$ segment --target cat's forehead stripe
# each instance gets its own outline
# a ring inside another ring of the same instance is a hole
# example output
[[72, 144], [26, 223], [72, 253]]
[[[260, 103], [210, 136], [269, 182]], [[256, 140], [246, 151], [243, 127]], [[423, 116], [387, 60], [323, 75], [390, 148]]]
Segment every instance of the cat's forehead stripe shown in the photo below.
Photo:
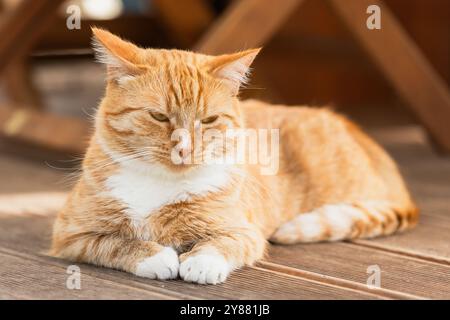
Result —
[[183, 64], [167, 66], [165, 74], [169, 83], [167, 95], [167, 107], [168, 113], [174, 112], [174, 108], [188, 108], [195, 106], [197, 110], [200, 110], [206, 113], [207, 111], [207, 105], [205, 104], [204, 91], [203, 75], [199, 69], [191, 65]]

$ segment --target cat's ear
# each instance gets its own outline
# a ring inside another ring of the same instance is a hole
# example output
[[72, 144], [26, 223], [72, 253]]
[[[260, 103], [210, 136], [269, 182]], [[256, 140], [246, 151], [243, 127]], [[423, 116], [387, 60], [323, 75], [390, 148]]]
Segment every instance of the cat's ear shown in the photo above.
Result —
[[231, 87], [233, 93], [237, 94], [241, 85], [247, 83], [250, 69], [250, 66], [257, 55], [260, 52], [261, 48], [255, 48], [231, 54], [227, 54], [214, 57], [210, 60], [207, 63], [208, 72], [215, 77], [225, 80]]
[[95, 52], [97, 60], [107, 66], [107, 70], [108, 80], [116, 82], [120, 84], [125, 82], [145, 71], [145, 67], [139, 64], [138, 58], [139, 52], [143, 50], [130, 42], [123, 40], [119, 37], [105, 30], [93, 27], [92, 29], [93, 35], [93, 48]]

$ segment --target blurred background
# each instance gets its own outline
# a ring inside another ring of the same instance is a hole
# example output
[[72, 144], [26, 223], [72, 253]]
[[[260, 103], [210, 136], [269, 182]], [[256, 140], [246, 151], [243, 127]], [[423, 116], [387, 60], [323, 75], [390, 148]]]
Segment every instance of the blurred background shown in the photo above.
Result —
[[[351, 0], [257, 0], [72, 0], [68, 1], [46, 0], [0, 0], [0, 148], [1, 156], [45, 164], [52, 174], [77, 166], [85, 148], [91, 125], [90, 118], [103, 94], [105, 73], [104, 67], [93, 60], [90, 26], [102, 27], [144, 47], [191, 49], [213, 54], [225, 53], [256, 46], [265, 47], [254, 63], [251, 83], [241, 94], [243, 98], [256, 98], [275, 103], [321, 106], [330, 105], [358, 122], [389, 148], [390, 143], [420, 143], [441, 159], [450, 149], [450, 101], [448, 89], [450, 78], [450, 2], [446, 0], [387, 0], [383, 1]], [[369, 4], [378, 4], [381, 9], [381, 30], [367, 30], [366, 21], [370, 14], [366, 10]], [[11, 158], [5, 158], [5, 164], [0, 167], [4, 175], [11, 171]]]

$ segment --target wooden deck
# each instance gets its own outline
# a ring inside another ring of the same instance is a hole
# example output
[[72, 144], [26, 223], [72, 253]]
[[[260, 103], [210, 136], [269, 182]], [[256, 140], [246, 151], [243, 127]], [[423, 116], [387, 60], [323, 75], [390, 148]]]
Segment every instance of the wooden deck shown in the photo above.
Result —
[[[226, 283], [215, 286], [204, 286], [186, 283], [180, 280], [160, 281], [139, 278], [127, 273], [81, 264], [81, 290], [70, 290], [66, 288], [68, 262], [46, 257], [45, 252], [49, 245], [52, 224], [56, 210], [61, 206], [69, 186], [64, 181], [65, 171], [52, 169], [42, 161], [27, 160], [3, 153], [0, 157], [0, 298], [78, 299], [294, 299], [393, 299], [450, 298], [450, 159], [436, 156], [431, 150], [418, 126], [388, 128], [372, 134], [385, 145], [398, 162], [422, 211], [420, 223], [416, 229], [407, 233], [379, 239], [348, 242], [286, 246], [271, 246], [269, 258], [250, 268], [245, 268], [232, 274]], [[369, 289], [366, 284], [368, 276], [367, 267], [377, 264], [381, 270], [381, 289]]]

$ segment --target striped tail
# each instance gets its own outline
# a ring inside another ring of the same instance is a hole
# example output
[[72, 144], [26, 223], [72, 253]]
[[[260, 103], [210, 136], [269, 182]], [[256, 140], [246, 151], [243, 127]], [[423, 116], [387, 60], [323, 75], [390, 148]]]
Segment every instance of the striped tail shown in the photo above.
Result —
[[413, 204], [401, 209], [394, 206], [386, 202], [374, 201], [365, 201], [349, 204], [326, 205], [310, 212], [298, 215], [293, 219], [280, 226], [270, 239], [273, 242], [283, 244], [305, 243], [309, 242], [332, 241], [361, 238], [370, 238], [383, 235], [388, 235], [397, 231], [401, 231], [411, 228], [417, 224], [419, 213], [417, 207]]

